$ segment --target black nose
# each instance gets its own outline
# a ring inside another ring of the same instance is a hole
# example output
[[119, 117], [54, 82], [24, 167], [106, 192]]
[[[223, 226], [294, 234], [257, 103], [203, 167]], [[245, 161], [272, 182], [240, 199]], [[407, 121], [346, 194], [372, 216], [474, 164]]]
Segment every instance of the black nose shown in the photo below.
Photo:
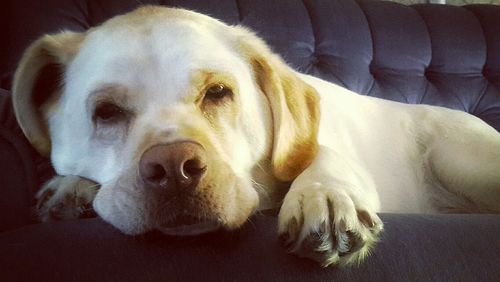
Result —
[[206, 158], [206, 153], [204, 149], [199, 143], [185, 141], [162, 145], [157, 145], [150, 148], [142, 155], [139, 165], [139, 172], [145, 187], [152, 188], [174, 190], [183, 190], [196, 188], [207, 169]]

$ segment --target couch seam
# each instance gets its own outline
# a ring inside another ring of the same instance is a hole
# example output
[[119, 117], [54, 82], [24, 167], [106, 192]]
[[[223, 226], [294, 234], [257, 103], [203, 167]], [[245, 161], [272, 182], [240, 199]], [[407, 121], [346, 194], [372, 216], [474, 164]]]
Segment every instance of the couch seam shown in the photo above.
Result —
[[481, 21], [477, 15], [477, 14], [472, 11], [466, 7], [462, 6], [461, 8], [465, 10], [472, 15], [476, 20], [479, 25], [481, 32], [483, 36], [484, 44], [485, 59], [482, 65], [480, 75], [481, 76], [485, 79], [486, 83], [486, 84], [481, 91], [481, 92], [474, 104], [474, 106], [469, 112], [469, 113], [473, 113], [477, 111], [478, 106], [484, 97], [486, 93], [486, 89], [488, 88], [489, 80], [484, 76], [484, 72], [486, 65], [488, 61], [488, 46], [485, 32]]
[[243, 21], [243, 17], [242, 8], [241, 0], [235, 0], [236, 7], [238, 16], [238, 24], [242, 22]]
[[422, 104], [424, 100], [428, 93], [429, 88], [429, 84], [431, 83], [425, 75], [424, 74], [425, 83], [426, 81], [424, 92], [422, 96], [421, 95], [419, 102], [418, 100], [418, 104]]
[[373, 29], [369, 20], [368, 19], [366, 12], [359, 0], [355, 0], [356, 4], [359, 8], [363, 14], [364, 17], [367, 24], [370, 35], [370, 38], [372, 50], [371, 59], [367, 66], [368, 67], [368, 71], [370, 75], [371, 79], [371, 84], [366, 94], [364, 95], [371, 96], [370, 93], [373, 89], [376, 82], [376, 79], [374, 74], [372, 70], [372, 66], [375, 56], [375, 49], [373, 33]]
[[428, 87], [429, 89], [429, 84], [435, 86], [429, 78], [429, 68], [432, 62], [434, 57], [433, 48], [433, 41], [430, 32], [429, 26], [427, 22], [420, 12], [419, 9], [414, 8], [418, 6], [423, 6], [427, 4], [418, 4], [416, 5], [412, 5], [410, 6], [416, 13], [417, 14], [424, 24], [429, 41], [430, 60], [429, 61], [424, 70], [424, 74], [423, 74], [426, 81], [427, 82], [425, 91], [421, 98], [421, 103], [427, 95]]
[[313, 22], [312, 16], [307, 4], [306, 5], [306, 0], [303, 0], [301, 1], [308, 16], [309, 22], [311, 27], [313, 38], [313, 44], [314, 48], [312, 54], [314, 56], [316, 56], [317, 47], [317, 31]]
[[[14, 141], [16, 139], [22, 140], [22, 136], [21, 138], [9, 131], [4, 128], [0, 128], [0, 138], [4, 139], [4, 140], [14, 148], [16, 154], [17, 154], [21, 161], [24, 169], [23, 173], [26, 184], [30, 187], [27, 187], [27, 194], [28, 198], [24, 200], [26, 200], [29, 206], [31, 202], [35, 192], [38, 187], [36, 187], [38, 183], [37, 178], [38, 177], [34, 159], [32, 155], [24, 150], [22, 150], [23, 145], [28, 149], [30, 148], [28, 144], [20, 144]], [[30, 170], [31, 174], [27, 171]]]
[[[468, 5], [461, 7], [466, 10], [474, 16], [479, 24], [480, 27], [483, 34], [483, 36], [485, 44], [485, 50], [486, 54], [484, 63], [482, 67], [482, 71], [481, 74], [484, 79], [485, 79], [486, 83], [487, 84], [483, 87], [482, 92], [479, 96], [474, 106], [474, 108], [471, 112], [476, 112], [478, 107], [485, 96], [489, 85], [493, 85], [489, 79], [490, 78], [485, 75], [486, 64], [487, 66], [488, 60], [489, 48], [488, 44], [487, 35], [485, 31], [483, 23], [477, 13], [472, 9], [469, 8], [473, 5]], [[484, 111], [481, 112], [476, 115], [481, 115]]]

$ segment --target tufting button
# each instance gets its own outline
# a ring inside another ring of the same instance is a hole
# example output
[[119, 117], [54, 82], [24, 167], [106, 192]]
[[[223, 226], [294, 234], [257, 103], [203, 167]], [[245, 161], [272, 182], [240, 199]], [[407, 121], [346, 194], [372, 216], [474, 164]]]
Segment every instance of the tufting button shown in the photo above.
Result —
[[481, 73], [482, 76], [486, 78], [487, 78], [491, 75], [490, 74], [486, 68], [484, 67], [483, 66]]
[[310, 59], [311, 65], [317, 65], [319, 63], [319, 59], [316, 55], [316, 54], [313, 53]]
[[368, 67], [369, 71], [369, 73], [373, 76], [371, 77], [375, 77], [377, 73], [377, 71], [376, 67], [373, 63], [373, 60], [369, 65]]
[[430, 75], [430, 71], [426, 68], [424, 71], [423, 76], [427, 79], [425, 80], [429, 80]]

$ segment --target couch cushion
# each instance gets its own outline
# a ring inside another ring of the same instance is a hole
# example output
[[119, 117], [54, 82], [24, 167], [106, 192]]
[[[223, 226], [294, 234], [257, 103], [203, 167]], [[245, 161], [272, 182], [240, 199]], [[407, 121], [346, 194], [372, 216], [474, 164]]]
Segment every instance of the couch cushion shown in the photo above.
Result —
[[11, 229], [33, 222], [33, 219], [30, 208], [33, 203], [33, 193], [37, 183], [35, 166], [33, 162], [33, 150], [22, 134], [16, 123], [11, 106], [10, 93], [0, 88], [0, 178], [1, 182], [0, 187], [0, 231]]
[[290, 255], [279, 243], [276, 233], [277, 218], [273, 216], [257, 215], [240, 230], [229, 233], [219, 232], [196, 237], [166, 238], [160, 234], [150, 234], [146, 236], [134, 237], [124, 235], [111, 226], [97, 219], [70, 221], [30, 226], [14, 231], [0, 233], [0, 269], [6, 281], [96, 281], [287, 281], [500, 281], [500, 241], [497, 235], [500, 230], [500, 215], [411, 215], [381, 214], [386, 229], [373, 254], [361, 265], [341, 269], [334, 267], [322, 268], [315, 262]]

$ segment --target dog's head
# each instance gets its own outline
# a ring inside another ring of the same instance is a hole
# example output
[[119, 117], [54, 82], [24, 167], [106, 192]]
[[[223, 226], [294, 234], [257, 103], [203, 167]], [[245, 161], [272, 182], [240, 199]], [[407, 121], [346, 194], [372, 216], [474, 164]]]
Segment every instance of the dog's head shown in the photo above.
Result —
[[274, 177], [281, 181], [292, 181], [314, 158], [318, 146], [316, 141], [319, 117], [317, 96], [313, 88], [304, 83], [255, 35], [241, 27], [231, 27], [209, 17], [185, 10], [147, 6], [125, 15], [116, 17], [85, 33], [66, 32], [42, 37], [27, 49], [16, 72], [13, 93], [14, 107], [19, 122], [26, 136], [40, 153], [50, 157], [57, 173], [61, 175], [78, 175], [102, 184], [93, 205], [99, 215], [125, 233], [138, 234], [156, 228], [175, 234], [196, 234], [220, 227], [231, 229], [240, 226], [259, 205], [259, 193], [252, 180], [256, 170], [270, 168]]

